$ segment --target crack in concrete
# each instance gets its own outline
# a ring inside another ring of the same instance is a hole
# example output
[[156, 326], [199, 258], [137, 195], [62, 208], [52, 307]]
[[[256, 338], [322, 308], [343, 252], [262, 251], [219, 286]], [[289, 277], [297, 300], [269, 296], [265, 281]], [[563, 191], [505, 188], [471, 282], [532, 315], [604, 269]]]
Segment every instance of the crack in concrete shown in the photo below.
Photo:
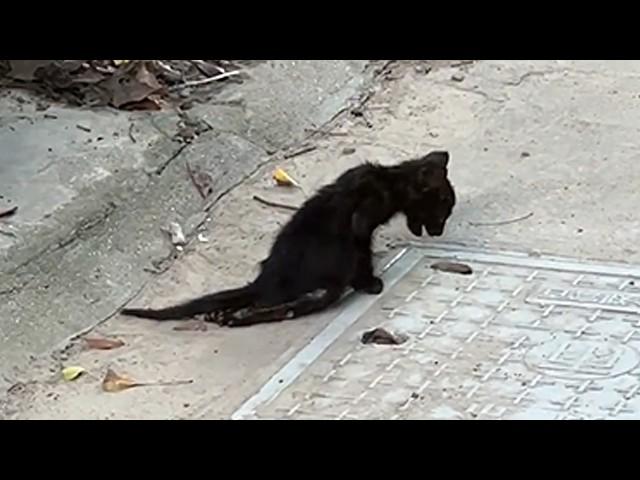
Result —
[[77, 224], [67, 236], [56, 243], [48, 246], [36, 255], [30, 258], [13, 269], [5, 273], [2, 277], [7, 277], [7, 283], [13, 281], [14, 285], [8, 289], [0, 291], [0, 295], [9, 295], [18, 294], [28, 286], [36, 277], [33, 275], [29, 275], [28, 279], [21, 283], [9, 277], [14, 276], [21, 277], [20, 270], [27, 268], [31, 264], [36, 262], [44, 256], [50, 254], [55, 253], [66, 248], [74, 243], [85, 234], [104, 224], [115, 211], [118, 206], [113, 202], [108, 202], [106, 208], [96, 214], [96, 215]]
[[166, 160], [160, 165], [155, 169], [154, 173], [157, 175], [161, 175], [171, 163], [175, 160], [184, 152], [186, 148], [193, 144], [183, 144]]
[[445, 86], [453, 89], [459, 91], [478, 95], [491, 102], [501, 104], [505, 103], [507, 99], [501, 99], [493, 97], [487, 93], [481, 90], [472, 88], [468, 88], [458, 85], [453, 84], [449, 82], [432, 82], [441, 86]]
[[516, 81], [510, 81], [500, 82], [504, 85], [509, 86], [519, 86], [527, 79], [536, 76], [543, 77], [550, 74], [557, 73], [564, 73], [567, 71], [563, 69], [564, 70], [549, 69], [551, 70], [533, 71], [529, 71], [521, 75]]

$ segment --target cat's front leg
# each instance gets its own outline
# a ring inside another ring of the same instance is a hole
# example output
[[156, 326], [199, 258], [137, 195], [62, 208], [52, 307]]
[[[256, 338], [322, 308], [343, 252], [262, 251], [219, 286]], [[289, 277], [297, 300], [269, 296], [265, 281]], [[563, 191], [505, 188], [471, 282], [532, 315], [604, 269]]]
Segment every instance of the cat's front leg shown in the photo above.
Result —
[[372, 256], [370, 248], [362, 246], [358, 250], [357, 255], [355, 273], [351, 285], [353, 289], [357, 291], [375, 295], [380, 294], [384, 288], [384, 284], [383, 280], [373, 274]]

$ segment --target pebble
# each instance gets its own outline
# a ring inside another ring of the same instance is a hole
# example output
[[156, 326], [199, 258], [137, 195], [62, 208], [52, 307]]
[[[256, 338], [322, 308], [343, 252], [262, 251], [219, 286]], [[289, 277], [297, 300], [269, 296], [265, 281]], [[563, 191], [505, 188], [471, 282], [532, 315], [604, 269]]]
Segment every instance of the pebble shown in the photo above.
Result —
[[345, 155], [350, 155], [356, 152], [356, 149], [353, 147], [346, 147], [342, 150], [342, 154]]

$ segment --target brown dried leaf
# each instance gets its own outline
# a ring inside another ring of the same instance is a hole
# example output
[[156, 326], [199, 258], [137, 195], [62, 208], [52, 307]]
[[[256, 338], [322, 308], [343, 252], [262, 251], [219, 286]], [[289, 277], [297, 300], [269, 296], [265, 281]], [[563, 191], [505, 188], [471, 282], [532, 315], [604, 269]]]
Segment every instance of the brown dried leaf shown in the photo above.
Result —
[[[114, 107], [119, 108], [129, 104], [136, 104], [143, 101], [162, 88], [154, 74], [149, 71], [145, 62], [133, 62], [131, 68], [127, 68], [129, 64], [125, 66], [103, 84], [111, 91], [111, 103]], [[145, 106], [157, 106], [157, 102], [151, 102]]]
[[149, 110], [154, 111], [158, 111], [162, 109], [161, 102], [159, 98], [154, 98], [154, 96], [150, 96], [145, 99], [138, 102], [134, 102], [126, 104], [121, 107], [123, 110], [132, 111], [136, 111], [143, 110], [147, 111]]
[[188, 161], [186, 161], [186, 166], [189, 177], [203, 199], [205, 199], [211, 194], [213, 190], [212, 186], [213, 182], [212, 176], [198, 167], [192, 167]]
[[123, 341], [118, 339], [100, 338], [84, 338], [85, 342], [89, 349], [105, 350], [109, 350], [122, 347], [126, 344]]
[[388, 331], [383, 328], [375, 328], [375, 329], [364, 332], [361, 338], [361, 343], [366, 344], [394, 345], [398, 345], [403, 343], [408, 339], [404, 336], [400, 335], [395, 335]]
[[53, 60], [9, 60], [11, 70], [8, 75], [10, 77], [17, 80], [28, 81], [34, 80], [36, 71], [41, 67], [45, 67], [53, 63]]
[[453, 262], [445, 261], [441, 261], [435, 263], [431, 265], [431, 268], [435, 270], [451, 273], [456, 273], [466, 275], [473, 273], [473, 271], [471, 267], [465, 264]]
[[112, 393], [116, 393], [124, 390], [143, 385], [130, 378], [125, 376], [121, 376], [111, 369], [108, 369], [106, 374], [102, 382], [102, 389], [106, 392]]

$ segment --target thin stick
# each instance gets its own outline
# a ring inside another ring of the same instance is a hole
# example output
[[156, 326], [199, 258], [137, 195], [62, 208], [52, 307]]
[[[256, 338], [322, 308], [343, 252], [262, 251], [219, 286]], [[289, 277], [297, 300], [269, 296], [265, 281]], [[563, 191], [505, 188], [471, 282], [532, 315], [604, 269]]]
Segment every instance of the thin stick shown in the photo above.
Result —
[[350, 135], [346, 132], [335, 132], [328, 130], [319, 129], [305, 128], [305, 131], [311, 133], [321, 134], [329, 136], [347, 136]]
[[227, 72], [211, 77], [203, 79], [192, 81], [185, 82], [181, 84], [173, 86], [168, 91], [173, 91], [189, 87], [198, 86], [204, 85], [219, 80], [233, 76], [237, 75], [243, 72], [242, 70], [235, 70], [233, 71]]
[[531, 212], [528, 214], [508, 220], [495, 222], [469, 222], [469, 225], [474, 226], [496, 226], [509, 224], [514, 223], [525, 220], [529, 218], [535, 214]]
[[136, 383], [135, 386], [138, 387], [161, 386], [173, 386], [191, 384], [195, 381], [191, 379], [189, 380], [166, 381], [152, 382], [146, 382]]
[[130, 123], [128, 134], [129, 137], [133, 143], [136, 143], [137, 141], [134, 136], [133, 131], [134, 127], [134, 123]]
[[253, 199], [258, 202], [271, 207], [281, 208], [293, 211], [297, 211], [298, 207], [287, 204], [267, 200], [257, 195], [253, 195]]
[[284, 158], [286, 159], [290, 159], [303, 154], [313, 151], [317, 149], [317, 146], [312, 145], [308, 145], [301, 148], [292, 152], [291, 152], [284, 154]]

